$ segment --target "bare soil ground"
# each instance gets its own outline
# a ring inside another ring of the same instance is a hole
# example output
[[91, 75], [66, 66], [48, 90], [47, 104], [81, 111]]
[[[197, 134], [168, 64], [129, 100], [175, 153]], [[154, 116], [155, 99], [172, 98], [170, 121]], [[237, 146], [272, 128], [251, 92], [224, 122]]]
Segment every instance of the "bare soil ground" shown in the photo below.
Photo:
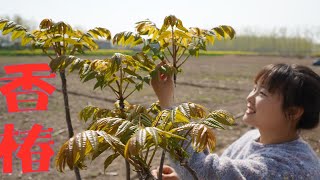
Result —
[[[222, 131], [216, 131], [217, 141], [217, 145], [216, 152], [219, 154], [230, 144], [251, 128], [242, 122], [241, 115], [246, 108], [246, 97], [253, 85], [253, 79], [255, 75], [264, 65], [272, 63], [295, 63], [309, 66], [320, 74], [320, 68], [312, 66], [312, 58], [301, 59], [278, 57], [248, 56], [221, 56], [217, 57], [211, 57], [191, 58], [185, 65], [183, 73], [179, 76], [175, 94], [175, 103], [192, 102], [206, 106], [209, 110], [224, 109], [239, 117], [235, 126]], [[62, 144], [66, 141], [68, 136], [66, 127], [63, 99], [61, 91], [60, 78], [58, 75], [55, 79], [49, 79], [46, 81], [58, 88], [49, 98], [48, 111], [39, 111], [19, 113], [8, 113], [5, 98], [2, 94], [0, 97], [0, 134], [2, 134], [4, 125], [11, 123], [15, 124], [16, 130], [23, 131], [29, 130], [36, 123], [43, 125], [46, 129], [50, 127], [54, 129], [53, 135], [54, 145], [52, 146], [55, 153], [57, 153]], [[111, 107], [115, 98], [111, 92], [98, 90], [93, 91], [93, 82], [89, 82], [85, 84], [81, 83], [76, 74], [71, 74], [67, 76], [71, 116], [75, 133], [85, 130], [86, 124], [78, 120], [78, 114], [81, 109], [87, 105], [90, 104], [102, 107]], [[105, 173], [103, 169], [104, 155], [92, 162], [88, 162], [88, 168], [81, 171], [82, 179], [112, 180], [125, 179], [125, 169], [124, 160], [119, 158], [109, 166]], [[55, 179], [75, 179], [74, 172], [68, 169], [63, 173], [57, 172], [54, 166], [55, 155], [51, 162], [51, 168], [49, 172], [22, 174], [20, 161], [14, 157], [13, 170], [13, 174], [4, 174], [0, 173], [0, 179], [6, 179], [10, 180], [21, 179], [44, 179], [48, 180]], [[5, 76], [3, 66], [11, 64], [32, 63], [48, 62], [49, 59], [45, 57], [0, 57], [0, 78]], [[156, 97], [150, 87], [146, 86], [143, 90], [130, 97], [129, 102], [133, 104], [142, 104], [147, 106], [156, 101]], [[303, 138], [310, 144], [320, 157], [320, 127], [311, 131], [302, 133]], [[154, 165], [155, 168], [160, 159], [160, 152], [159, 152]], [[2, 171], [2, 162], [0, 159], [0, 171]], [[135, 172], [132, 172], [132, 179], [134, 179]], [[5, 82], [0, 82], [1, 87]]]

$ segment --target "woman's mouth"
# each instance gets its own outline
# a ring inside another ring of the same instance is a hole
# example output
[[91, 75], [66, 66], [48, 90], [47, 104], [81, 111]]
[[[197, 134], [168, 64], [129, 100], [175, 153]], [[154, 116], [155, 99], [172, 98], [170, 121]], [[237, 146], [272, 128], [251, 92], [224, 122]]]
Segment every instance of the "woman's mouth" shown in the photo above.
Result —
[[256, 112], [252, 107], [248, 106], [247, 107], [246, 114], [254, 114]]

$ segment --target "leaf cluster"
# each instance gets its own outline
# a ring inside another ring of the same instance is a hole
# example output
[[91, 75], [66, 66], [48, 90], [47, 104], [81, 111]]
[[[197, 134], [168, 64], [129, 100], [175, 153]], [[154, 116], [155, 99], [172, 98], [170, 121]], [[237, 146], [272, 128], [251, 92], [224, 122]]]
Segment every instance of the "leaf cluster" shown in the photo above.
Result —
[[10, 20], [0, 18], [0, 30], [2, 30], [2, 35], [8, 35], [6, 34], [12, 33], [11, 36], [11, 40], [16, 40], [17, 38], [21, 38], [21, 45], [24, 46], [29, 43], [31, 42], [35, 42], [35, 38], [33, 34], [29, 33], [26, 28], [12, 21], [8, 21]]
[[105, 28], [97, 27], [93, 29], [88, 30], [87, 32], [83, 32], [80, 30], [73, 29], [70, 25], [62, 21], [58, 22], [54, 22], [50, 19], [45, 19], [40, 22], [39, 29], [34, 31], [33, 33], [37, 41], [36, 45], [42, 49], [46, 50], [52, 47], [59, 55], [72, 54], [76, 51], [83, 53], [85, 49], [93, 50], [98, 49], [98, 46], [94, 39], [104, 38], [107, 40], [111, 40], [111, 34], [109, 30]]
[[[93, 160], [103, 152], [109, 149], [114, 152], [105, 159], [105, 170], [119, 155], [125, 158], [139, 171], [148, 171], [156, 151], [160, 148], [166, 150], [176, 159], [180, 160], [189, 157], [185, 150], [187, 147], [182, 145], [191, 144], [193, 148], [199, 152], [207, 149], [212, 152], [215, 147], [216, 141], [213, 128], [223, 129], [225, 125], [232, 125], [234, 121], [233, 117], [224, 111], [214, 111], [208, 114], [205, 108], [200, 105], [192, 103], [184, 103], [170, 110], [160, 110], [156, 104], [147, 109], [139, 105], [131, 105], [126, 102], [124, 114], [119, 113], [120, 106], [115, 103], [115, 109], [111, 110], [101, 109], [97, 107], [88, 106], [80, 113], [80, 117], [85, 121], [92, 117], [92, 121], [88, 127], [87, 131], [78, 134], [64, 144], [57, 155], [56, 164], [58, 170], [63, 171], [67, 164], [71, 170], [75, 166], [82, 168], [86, 167], [84, 163], [87, 157]], [[149, 156], [149, 151], [153, 153]]]
[[[136, 22], [136, 32], [122, 32], [115, 35], [113, 39], [113, 44], [128, 46], [134, 46], [143, 45], [142, 50], [146, 53], [150, 53], [153, 59], [159, 59], [163, 61], [177, 61], [176, 64], [183, 55], [192, 56], [199, 56], [199, 50], [205, 50], [208, 43], [214, 44], [215, 40], [229, 39], [233, 39], [235, 35], [235, 31], [231, 26], [223, 25], [208, 30], [195, 27], [186, 28], [180, 19], [173, 15], [165, 17], [164, 21], [161, 27], [159, 29], [153, 22], [148, 19], [143, 21]], [[181, 60], [180, 64], [177, 64], [177, 68], [181, 66], [183, 61]], [[168, 53], [172, 57], [170, 58], [167, 57]]]

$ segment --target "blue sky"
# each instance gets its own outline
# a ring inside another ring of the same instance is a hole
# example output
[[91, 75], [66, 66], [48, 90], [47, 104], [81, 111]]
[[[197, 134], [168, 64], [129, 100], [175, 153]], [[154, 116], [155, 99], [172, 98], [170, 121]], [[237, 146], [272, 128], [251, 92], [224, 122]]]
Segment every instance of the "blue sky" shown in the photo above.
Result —
[[195, 26], [203, 28], [210, 28], [218, 25], [225, 24], [233, 26], [237, 32], [244, 32], [247, 26], [258, 31], [270, 31], [274, 28], [287, 27], [289, 32], [294, 33], [298, 31], [304, 33], [305, 29], [320, 33], [320, 15], [319, 10], [320, 4], [320, 0], [231, 0], [225, 1], [221, 0], [217, 1], [213, 0], [197, 0], [193, 1], [185, 0], [161, 0], [155, 1], [139, 0], [93, 0], [89, 1], [81, 0], [55, 0], [51, 1], [41, 0], [7, 0], [0, 3], [0, 16], [8, 15], [11, 17], [16, 14], [18, 14], [31, 21], [38, 23], [44, 18], [50, 18], [56, 21], [63, 20], [72, 25], [87, 29], [99, 26], [108, 28], [114, 34], [121, 31], [133, 31], [134, 23], [138, 21], [148, 18], [160, 26], [165, 16], [171, 14], [175, 15], [183, 21], [186, 27]]

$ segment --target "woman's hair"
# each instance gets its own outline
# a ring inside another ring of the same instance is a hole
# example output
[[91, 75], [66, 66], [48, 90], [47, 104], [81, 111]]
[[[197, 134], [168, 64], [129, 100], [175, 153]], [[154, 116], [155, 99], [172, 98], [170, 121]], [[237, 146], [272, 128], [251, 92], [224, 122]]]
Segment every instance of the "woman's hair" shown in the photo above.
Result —
[[266, 66], [259, 72], [255, 78], [254, 82], [256, 83], [260, 82], [262, 84], [267, 88], [270, 93], [279, 93], [283, 98], [283, 103], [282, 107], [285, 114], [287, 118], [289, 114], [288, 112], [291, 107], [302, 107], [304, 110], [304, 112], [299, 120], [297, 124], [296, 129], [311, 129], [316, 127], [319, 123], [320, 99], [320, 78], [318, 74], [317, 74], [309, 68], [305, 66], [293, 64], [294, 65], [280, 64], [271, 64]]

